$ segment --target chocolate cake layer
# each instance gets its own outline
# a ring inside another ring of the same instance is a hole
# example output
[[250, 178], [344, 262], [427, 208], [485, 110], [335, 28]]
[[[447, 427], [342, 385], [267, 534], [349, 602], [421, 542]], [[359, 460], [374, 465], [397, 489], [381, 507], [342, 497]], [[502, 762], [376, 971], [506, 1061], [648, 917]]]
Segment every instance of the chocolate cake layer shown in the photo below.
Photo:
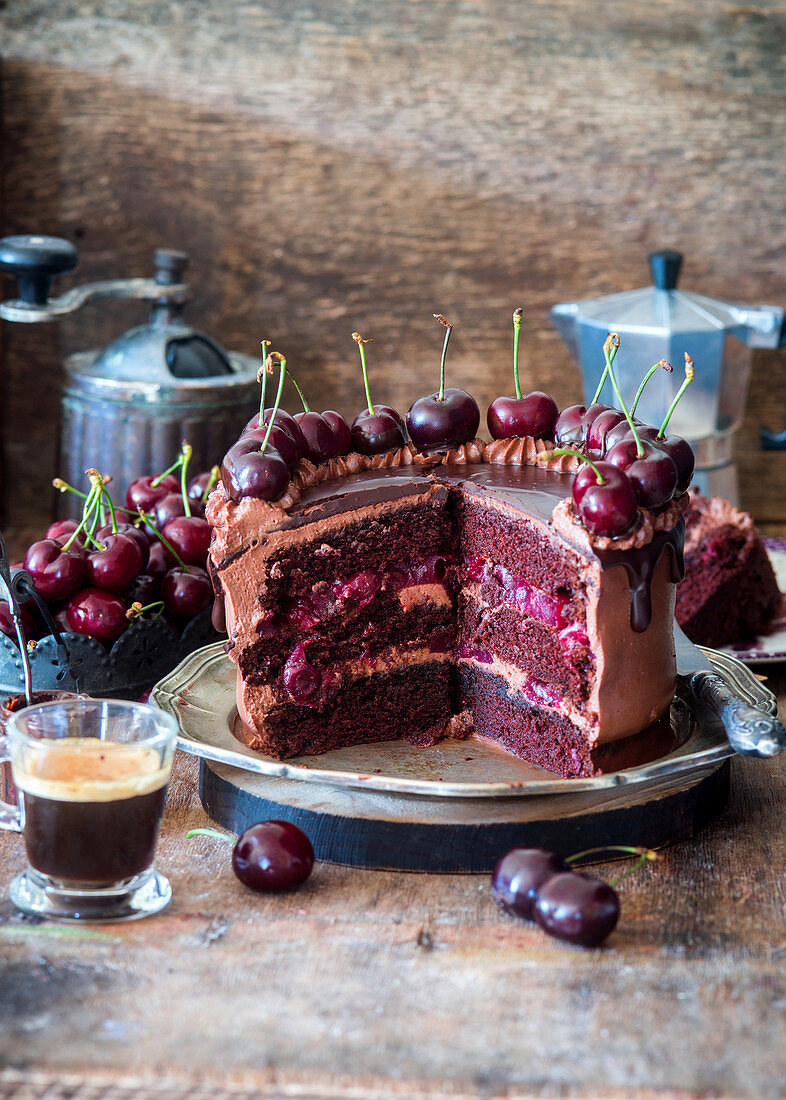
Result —
[[[245, 743], [255, 750], [282, 759], [298, 755], [317, 753], [357, 744], [402, 738], [424, 743], [438, 739], [444, 731], [453, 708], [453, 669], [449, 662], [425, 663], [367, 677], [350, 683], [327, 705], [321, 708], [309, 709], [290, 703], [275, 703], [267, 712], [264, 720], [252, 729], [245, 725], [237, 733]], [[246, 687], [247, 696], [255, 690]]]

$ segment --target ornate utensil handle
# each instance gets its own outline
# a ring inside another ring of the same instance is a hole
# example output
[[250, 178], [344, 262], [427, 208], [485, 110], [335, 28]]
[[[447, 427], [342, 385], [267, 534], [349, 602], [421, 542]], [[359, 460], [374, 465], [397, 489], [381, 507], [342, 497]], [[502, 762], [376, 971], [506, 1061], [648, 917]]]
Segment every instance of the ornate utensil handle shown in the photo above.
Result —
[[690, 686], [693, 693], [723, 724], [730, 745], [739, 755], [757, 757], [770, 757], [778, 755], [786, 749], [786, 730], [779, 719], [749, 705], [737, 696], [720, 676], [709, 672], [697, 672], [691, 677]]

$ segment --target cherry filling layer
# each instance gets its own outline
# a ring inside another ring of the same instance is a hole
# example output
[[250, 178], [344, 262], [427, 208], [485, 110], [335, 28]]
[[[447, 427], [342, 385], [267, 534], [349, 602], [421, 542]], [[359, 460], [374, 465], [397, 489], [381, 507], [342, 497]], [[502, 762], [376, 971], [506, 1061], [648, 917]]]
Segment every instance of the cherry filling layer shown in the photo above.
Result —
[[326, 619], [342, 612], [350, 600], [357, 610], [369, 604], [380, 590], [385, 589], [398, 593], [425, 586], [438, 586], [447, 600], [448, 594], [443, 582], [448, 566], [455, 560], [445, 555], [430, 555], [417, 561], [388, 563], [384, 568], [370, 568], [345, 578], [341, 578], [291, 602], [284, 613], [283, 620], [296, 626], [301, 630], [310, 630]]
[[561, 645], [569, 654], [580, 647], [589, 648], [589, 641], [584, 624], [570, 622], [566, 617], [566, 609], [570, 602], [570, 595], [552, 595], [533, 585], [521, 577], [514, 574], [504, 566], [479, 555], [473, 555], [468, 558], [465, 564], [467, 578], [482, 584], [493, 580], [502, 588], [506, 602], [521, 612], [558, 631], [558, 638]]

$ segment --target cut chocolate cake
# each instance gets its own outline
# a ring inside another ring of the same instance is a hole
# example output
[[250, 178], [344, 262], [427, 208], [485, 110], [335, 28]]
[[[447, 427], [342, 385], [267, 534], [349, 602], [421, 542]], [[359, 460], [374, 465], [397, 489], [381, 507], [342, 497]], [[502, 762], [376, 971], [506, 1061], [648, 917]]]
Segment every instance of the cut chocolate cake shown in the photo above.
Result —
[[[279, 408], [287, 362], [274, 352], [280, 375], [276, 404], [253, 420], [223, 461], [222, 479], [209, 498], [205, 516], [214, 528], [210, 554], [218, 622], [228, 630], [227, 652], [237, 666], [237, 704], [243, 741], [256, 751], [283, 758], [400, 737], [424, 745], [446, 736], [473, 736], [565, 776], [593, 775], [608, 745], [642, 733], [668, 710], [675, 686], [674, 607], [676, 582], [682, 577], [683, 517], [694, 458], [684, 440], [638, 426], [629, 413], [598, 404], [563, 409], [538, 390], [522, 397], [515, 370], [516, 397], [496, 399], [489, 410], [490, 445], [477, 440], [478, 406], [467, 392], [445, 387], [445, 353], [452, 325], [438, 314], [446, 330], [439, 392], [414, 401], [405, 421], [393, 409], [371, 403], [362, 339], [357, 332], [368, 405], [350, 427], [338, 413], [305, 411], [293, 418]], [[620, 339], [612, 334], [605, 343], [606, 373], [620, 396], [612, 365]], [[684, 389], [694, 375], [687, 356]]]
[[627, 539], [591, 538], [576, 518], [570, 498], [574, 459], [542, 460], [544, 441], [518, 440], [487, 444], [477, 441], [441, 456], [419, 455], [411, 445], [375, 459], [355, 454], [317, 466], [302, 459], [286, 497], [274, 505], [251, 497], [234, 503], [220, 483], [209, 500], [208, 517], [215, 528], [211, 558], [217, 589], [225, 601], [229, 654], [239, 667], [237, 701], [247, 745], [279, 758], [370, 741], [405, 737], [425, 744], [462, 729], [563, 775], [592, 775], [595, 747], [639, 732], [662, 714], [672, 700], [675, 678], [673, 627], [674, 587], [681, 570], [682, 502], [673, 503], [657, 516], [647, 515]]
[[731, 644], [760, 634], [780, 610], [782, 600], [772, 566], [750, 515], [741, 512], [721, 497], [708, 498], [695, 493], [686, 516], [685, 559], [686, 576], [677, 589], [676, 618], [691, 641], [713, 647]]

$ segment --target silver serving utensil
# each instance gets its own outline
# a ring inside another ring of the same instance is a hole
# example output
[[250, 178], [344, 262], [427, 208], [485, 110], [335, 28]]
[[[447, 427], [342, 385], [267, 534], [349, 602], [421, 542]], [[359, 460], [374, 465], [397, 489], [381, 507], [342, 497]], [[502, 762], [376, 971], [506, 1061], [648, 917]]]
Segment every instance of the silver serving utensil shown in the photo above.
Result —
[[716, 672], [705, 654], [688, 639], [676, 622], [674, 630], [678, 676], [686, 678], [693, 696], [722, 723], [731, 746], [739, 755], [757, 757], [770, 757], [778, 755], [786, 749], [786, 730], [778, 718], [744, 702]]

